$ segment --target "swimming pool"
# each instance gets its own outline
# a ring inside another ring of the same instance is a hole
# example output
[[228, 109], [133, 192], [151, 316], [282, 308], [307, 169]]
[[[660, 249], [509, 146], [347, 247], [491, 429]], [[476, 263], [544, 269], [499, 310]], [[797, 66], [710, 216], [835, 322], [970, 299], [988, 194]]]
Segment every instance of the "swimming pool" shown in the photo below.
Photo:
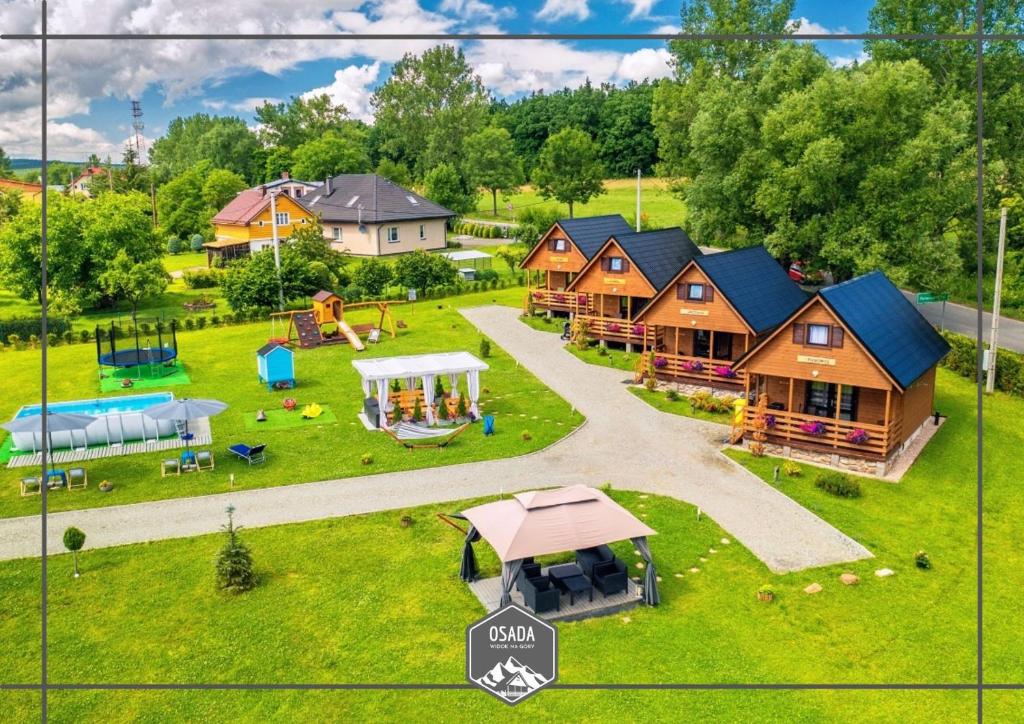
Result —
[[[173, 400], [174, 394], [167, 392], [49, 403], [48, 408], [49, 413], [63, 413], [88, 415], [98, 418], [83, 430], [71, 432], [55, 432], [52, 436], [54, 449], [82, 448], [91, 445], [120, 445], [126, 442], [156, 439], [177, 433], [174, 421], [164, 420], [153, 420], [141, 412], [148, 407]], [[12, 448], [21, 451], [37, 451], [40, 446], [39, 435], [34, 433], [12, 433]], [[18, 410], [14, 419], [41, 414], [41, 405], [27, 405]]]

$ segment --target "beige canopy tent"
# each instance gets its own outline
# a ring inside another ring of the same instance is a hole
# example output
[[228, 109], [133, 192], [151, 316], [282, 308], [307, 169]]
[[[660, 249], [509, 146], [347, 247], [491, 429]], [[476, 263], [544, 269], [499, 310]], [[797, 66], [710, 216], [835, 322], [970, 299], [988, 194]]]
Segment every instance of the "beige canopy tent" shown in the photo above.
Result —
[[472, 543], [482, 537], [487, 540], [495, 550], [503, 564], [502, 581], [504, 587], [501, 606], [511, 602], [511, 589], [524, 558], [580, 549], [630, 539], [647, 563], [644, 590], [645, 602], [655, 606], [658, 601], [655, 572], [646, 537], [657, 533], [600, 490], [582, 485], [573, 485], [558, 489], [518, 493], [511, 499], [484, 504], [463, 511], [462, 516], [471, 523], [464, 546], [461, 576], [467, 581], [476, 579], [477, 569]]

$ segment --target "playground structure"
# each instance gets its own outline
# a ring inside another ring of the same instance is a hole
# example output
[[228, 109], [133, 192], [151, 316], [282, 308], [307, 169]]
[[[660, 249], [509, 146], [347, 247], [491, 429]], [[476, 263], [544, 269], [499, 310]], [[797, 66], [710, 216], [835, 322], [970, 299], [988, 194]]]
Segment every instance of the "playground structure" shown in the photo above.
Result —
[[[303, 349], [310, 349], [324, 345], [348, 342], [357, 351], [365, 351], [365, 345], [359, 334], [370, 335], [374, 342], [373, 330], [387, 330], [393, 339], [396, 335], [395, 325], [388, 305], [403, 302], [371, 301], [346, 304], [340, 296], [330, 291], [322, 290], [312, 297], [313, 305], [311, 309], [271, 313], [272, 327], [271, 342], [290, 345], [296, 344]], [[364, 308], [375, 308], [381, 313], [377, 324], [351, 325], [344, 319], [344, 312]], [[277, 336], [277, 322], [287, 320], [287, 331], [284, 337]]]
[[[177, 369], [178, 348], [176, 334], [176, 323], [173, 319], [168, 323], [158, 320], [152, 320], [157, 343], [154, 347], [152, 334], [146, 334], [144, 343], [140, 337], [140, 326], [149, 320], [136, 320], [135, 324], [126, 331], [118, 322], [111, 321], [108, 331], [98, 324], [95, 331], [97, 362], [100, 369], [100, 377], [104, 376], [104, 368], [114, 368], [113, 375], [126, 380], [163, 377], [173, 374]], [[124, 346], [119, 346], [118, 338], [125, 341]]]

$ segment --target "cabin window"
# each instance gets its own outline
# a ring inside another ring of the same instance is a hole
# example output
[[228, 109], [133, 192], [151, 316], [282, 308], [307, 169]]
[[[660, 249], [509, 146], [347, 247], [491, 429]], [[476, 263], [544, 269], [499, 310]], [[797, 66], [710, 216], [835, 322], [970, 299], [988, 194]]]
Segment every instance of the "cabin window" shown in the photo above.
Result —
[[808, 382], [806, 387], [805, 408], [805, 413], [821, 417], [835, 418], [838, 412], [839, 419], [849, 421], [856, 420], [857, 394], [857, 388], [845, 384], [840, 395], [836, 384], [816, 381]]
[[290, 216], [288, 212], [276, 212], [275, 217], [275, 221], [277, 225], [286, 225], [290, 223]]
[[701, 329], [695, 331], [693, 339], [693, 356], [703, 358], [710, 357], [710, 331]]
[[295, 198], [299, 198], [303, 195], [304, 191], [305, 190], [300, 187], [296, 187], [294, 190], [294, 194]]
[[807, 324], [806, 343], [809, 345], [826, 347], [830, 346], [831, 336], [831, 326], [819, 324]]
[[622, 257], [609, 257], [609, 271], [618, 272], [623, 272], [623, 263], [624, 261]]
[[689, 283], [687, 286], [686, 297], [688, 301], [698, 301], [703, 302], [704, 298], [704, 285], [702, 284]]
[[720, 333], [715, 336], [714, 345], [714, 358], [721, 360], [732, 360], [732, 343], [733, 337], [731, 333]]
[[426, 239], [426, 235], [425, 224], [420, 224], [419, 227], [419, 238], [420, 240], [424, 240]]
[[552, 239], [551, 246], [551, 250], [558, 252], [562, 252], [566, 251], [566, 240], [561, 238]]
[[332, 228], [333, 239], [336, 241], [342, 241], [342, 228], [336, 226]]
[[387, 228], [387, 239], [388, 243], [395, 243], [399, 242], [399, 227], [395, 226], [392, 226]]

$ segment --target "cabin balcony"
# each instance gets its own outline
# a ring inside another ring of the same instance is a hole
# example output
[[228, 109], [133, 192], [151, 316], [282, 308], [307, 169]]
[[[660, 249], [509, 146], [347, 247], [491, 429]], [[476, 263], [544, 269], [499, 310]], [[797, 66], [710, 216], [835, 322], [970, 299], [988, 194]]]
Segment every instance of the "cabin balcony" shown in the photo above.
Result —
[[759, 413], [756, 405], [748, 405], [745, 414], [744, 434], [749, 439], [758, 439], [754, 436], [759, 432], [764, 435], [763, 443], [798, 447], [825, 452], [830, 451], [843, 455], [880, 460], [885, 460], [901, 442], [901, 420], [897, 419], [887, 424], [877, 424], [789, 411], [769, 407], [764, 410], [764, 424], [762, 429], [758, 420]]
[[653, 342], [653, 331], [646, 330], [645, 325], [622, 318], [608, 317], [591, 314], [577, 314], [576, 321], [587, 325], [587, 337], [593, 340], [638, 346], [641, 350]]
[[740, 389], [744, 387], [746, 380], [746, 373], [742, 370], [733, 370], [732, 361], [705, 357], [699, 357], [661, 352], [655, 352], [654, 363], [656, 375], [685, 383]]
[[569, 313], [579, 311], [592, 311], [590, 295], [586, 294], [546, 289], [542, 288], [528, 290], [527, 304], [532, 303], [536, 309], [550, 311]]

